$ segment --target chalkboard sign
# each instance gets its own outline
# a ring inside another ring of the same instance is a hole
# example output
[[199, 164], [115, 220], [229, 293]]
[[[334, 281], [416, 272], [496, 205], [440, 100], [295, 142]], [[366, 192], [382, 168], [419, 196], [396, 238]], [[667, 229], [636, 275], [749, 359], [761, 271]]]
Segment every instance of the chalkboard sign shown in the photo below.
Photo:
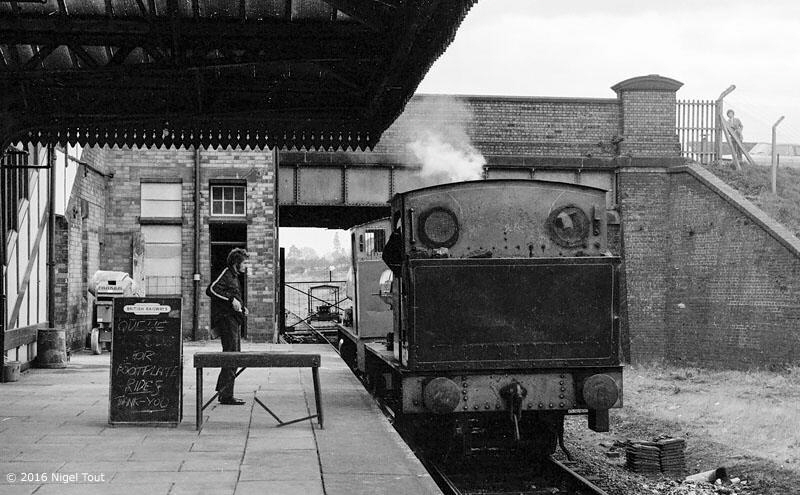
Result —
[[110, 385], [109, 424], [170, 424], [177, 427], [182, 418], [182, 361], [181, 298], [129, 298], [114, 299]]

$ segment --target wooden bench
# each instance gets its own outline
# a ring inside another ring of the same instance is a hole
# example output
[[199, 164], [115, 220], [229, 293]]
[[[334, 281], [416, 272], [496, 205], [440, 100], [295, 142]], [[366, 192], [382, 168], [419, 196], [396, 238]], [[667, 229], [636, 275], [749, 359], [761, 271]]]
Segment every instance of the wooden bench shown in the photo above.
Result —
[[246, 368], [308, 367], [312, 369], [316, 408], [316, 414], [298, 419], [287, 421], [283, 421], [264, 404], [258, 397], [254, 397], [256, 402], [278, 421], [278, 427], [295, 423], [316, 417], [320, 428], [324, 428], [319, 375], [319, 368], [321, 359], [319, 354], [311, 354], [280, 352], [203, 352], [194, 354], [194, 366], [196, 370], [197, 403], [196, 408], [196, 429], [200, 430], [203, 422], [202, 413], [219, 394], [219, 390], [207, 403], [203, 404], [203, 368], [239, 368], [236, 372], [237, 378]]

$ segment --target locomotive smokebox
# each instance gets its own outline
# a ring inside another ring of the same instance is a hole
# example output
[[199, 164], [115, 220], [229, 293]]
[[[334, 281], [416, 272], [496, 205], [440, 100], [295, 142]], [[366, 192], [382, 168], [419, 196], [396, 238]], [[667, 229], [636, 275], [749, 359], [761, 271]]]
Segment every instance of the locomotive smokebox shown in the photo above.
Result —
[[423, 397], [424, 405], [432, 412], [438, 414], [447, 414], [453, 412], [460, 402], [461, 398], [460, 390], [457, 384], [445, 377], [436, 377], [425, 385], [423, 393]]

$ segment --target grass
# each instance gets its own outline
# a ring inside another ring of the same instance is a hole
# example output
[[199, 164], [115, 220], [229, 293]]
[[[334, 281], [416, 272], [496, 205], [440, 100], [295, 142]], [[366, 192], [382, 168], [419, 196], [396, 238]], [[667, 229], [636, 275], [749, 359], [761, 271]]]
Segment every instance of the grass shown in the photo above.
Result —
[[706, 434], [727, 445], [736, 445], [747, 454], [782, 463], [794, 469], [800, 468], [800, 433], [792, 425], [800, 425], [800, 368], [790, 368], [782, 372], [757, 371], [709, 370], [694, 368], [674, 368], [661, 365], [631, 366], [626, 369], [625, 380], [627, 405], [638, 412], [661, 420], [676, 421], [689, 428], [695, 427], [702, 428]]
[[800, 169], [779, 168], [777, 179], [777, 194], [773, 194], [770, 190], [771, 178], [771, 170], [767, 167], [754, 167], [747, 165], [740, 171], [734, 170], [730, 162], [716, 162], [704, 167], [742, 194], [753, 203], [792, 232], [796, 237], [800, 237]]
[[[787, 368], [779, 371], [760, 370], [743, 371], [677, 367], [662, 363], [626, 366], [624, 373], [624, 408], [611, 410], [611, 432], [604, 434], [590, 432], [585, 429], [585, 419], [576, 417], [570, 421], [573, 440], [590, 447], [615, 439], [648, 440], [661, 433], [687, 439], [687, 474], [725, 466], [731, 474], [750, 481], [750, 490], [742, 493], [765, 495], [800, 493], [800, 407], [800, 367]], [[616, 464], [620, 466], [625, 462], [617, 459]], [[596, 452], [602, 459], [601, 449]]]

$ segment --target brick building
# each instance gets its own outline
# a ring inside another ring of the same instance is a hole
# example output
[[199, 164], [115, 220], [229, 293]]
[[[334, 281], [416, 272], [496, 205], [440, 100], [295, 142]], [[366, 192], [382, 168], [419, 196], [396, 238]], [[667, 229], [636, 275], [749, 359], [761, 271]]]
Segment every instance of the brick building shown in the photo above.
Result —
[[[185, 338], [207, 339], [210, 306], [204, 291], [212, 275], [224, 269], [227, 252], [234, 247], [247, 247], [254, 265], [247, 276], [247, 305], [251, 312], [248, 322], [249, 336], [257, 341], [271, 338], [273, 328], [275, 233], [274, 154], [270, 152], [185, 150], [181, 149], [142, 149], [96, 148], [86, 150], [82, 158], [84, 172], [76, 179], [68, 215], [59, 222], [59, 243], [69, 247], [63, 250], [59, 265], [68, 310], [60, 324], [69, 330], [69, 340], [76, 346], [81, 344], [89, 327], [92, 296], [88, 292], [87, 282], [97, 269], [127, 271], [144, 287], [147, 296], [180, 296], [183, 301], [183, 328]], [[195, 245], [195, 218], [199, 221]], [[199, 302], [195, 319], [195, 301]], [[200, 186], [195, 192], [195, 180]]]
[[[675, 130], [676, 93], [681, 83], [658, 75], [630, 79], [614, 86], [615, 98], [541, 98], [417, 95], [372, 151], [331, 153], [309, 150], [269, 151], [99, 148], [85, 150], [67, 216], [62, 223], [63, 242], [70, 245], [64, 272], [70, 308], [67, 321], [76, 344], [85, 332], [88, 302], [85, 289], [74, 290], [97, 268], [135, 271], [133, 253], [139, 241], [144, 245], [143, 275], [150, 294], [180, 292], [183, 298], [185, 338], [205, 338], [209, 307], [202, 291], [222, 256], [231, 246], [243, 245], [253, 254], [255, 268], [248, 279], [249, 337], [269, 341], [274, 331], [275, 293], [276, 213], [281, 225], [342, 227], [354, 224], [356, 214], [376, 217], [385, 212], [385, 201], [396, 192], [429, 184], [434, 178], [424, 175], [425, 160], [408, 145], [432, 137], [481, 156], [484, 175], [490, 178], [520, 177], [581, 183], [606, 188], [611, 249], [623, 256], [627, 291], [623, 311], [623, 355], [629, 360], [667, 359], [677, 361], [731, 364], [730, 357], [741, 356], [740, 366], [792, 361], [798, 346], [799, 278], [784, 276], [800, 272], [798, 243], [740, 198], [693, 166], [684, 167]], [[759, 298], [753, 298], [745, 279], [755, 287]], [[713, 251], [718, 242], [727, 242], [728, 249]], [[195, 286], [202, 292], [195, 306]], [[200, 188], [195, 191], [195, 167]]]

